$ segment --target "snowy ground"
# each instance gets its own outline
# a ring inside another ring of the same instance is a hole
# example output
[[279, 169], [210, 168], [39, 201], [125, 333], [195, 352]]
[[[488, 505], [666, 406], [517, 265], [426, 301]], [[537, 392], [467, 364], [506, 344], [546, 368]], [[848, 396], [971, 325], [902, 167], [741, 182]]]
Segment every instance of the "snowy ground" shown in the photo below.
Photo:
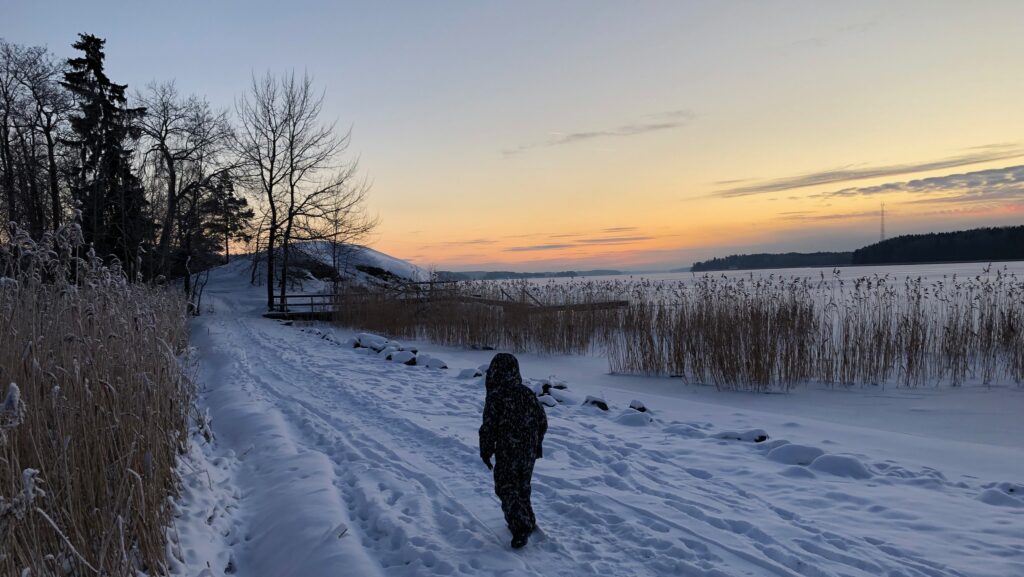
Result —
[[[534, 502], [541, 530], [523, 551], [512, 551], [489, 474], [477, 456], [476, 434], [484, 397], [480, 378], [458, 378], [460, 370], [485, 363], [493, 352], [451, 350], [420, 343], [418, 347], [448, 362], [449, 371], [406, 366], [343, 345], [350, 333], [321, 326], [290, 326], [261, 318], [261, 291], [247, 287], [242, 263], [222, 268], [211, 276], [206, 298], [214, 310], [195, 320], [192, 336], [214, 440], [208, 444], [199, 435], [183, 468], [186, 489], [178, 502], [174, 549], [180, 575], [303, 576], [511, 575], [864, 576], [1024, 576], [1024, 391], [1012, 387], [945, 391], [802, 391], [788, 395], [725, 394], [668, 380], [608, 376], [602, 360], [520, 356], [525, 377], [564, 379], [566, 401], [548, 409], [550, 432], [534, 478]], [[579, 405], [588, 394], [604, 397], [611, 410]], [[770, 437], [761, 443], [738, 439], [756, 428]], [[633, 398], [651, 409], [646, 415], [627, 408]]]

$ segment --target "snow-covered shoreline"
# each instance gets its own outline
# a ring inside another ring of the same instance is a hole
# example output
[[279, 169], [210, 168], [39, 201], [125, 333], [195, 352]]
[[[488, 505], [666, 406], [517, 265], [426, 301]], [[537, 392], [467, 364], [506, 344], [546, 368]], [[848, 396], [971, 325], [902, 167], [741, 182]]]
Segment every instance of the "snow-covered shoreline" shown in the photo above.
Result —
[[[565, 402], [549, 406], [550, 438], [535, 474], [535, 504], [542, 533], [522, 552], [512, 552], [488, 474], [474, 453], [484, 390], [478, 379], [459, 374], [488, 361], [493, 351], [464, 351], [415, 342], [420, 351], [446, 360], [449, 371], [395, 363], [344, 345], [351, 332], [335, 328], [289, 326], [260, 317], [261, 293], [225, 270], [212, 276], [208, 290], [212, 311], [193, 323], [203, 406], [212, 416], [213, 444], [198, 436], [176, 522], [179, 574], [268, 576], [299, 575], [803, 575], [1006, 576], [1024, 573], [1024, 475], [1019, 422], [1024, 394], [1011, 387], [914, 395], [899, 391], [813, 391], [788, 395], [722, 394], [668, 380], [611, 376], [591, 359], [520, 355], [525, 377], [540, 380], [554, 375], [568, 385]], [[653, 420], [628, 418], [632, 399], [642, 400]], [[801, 465], [802, 446], [831, 457], [808, 466]], [[606, 399], [610, 411], [580, 404], [588, 394]], [[769, 439], [755, 443], [743, 432], [763, 428]], [[942, 426], [965, 414], [979, 426]]]

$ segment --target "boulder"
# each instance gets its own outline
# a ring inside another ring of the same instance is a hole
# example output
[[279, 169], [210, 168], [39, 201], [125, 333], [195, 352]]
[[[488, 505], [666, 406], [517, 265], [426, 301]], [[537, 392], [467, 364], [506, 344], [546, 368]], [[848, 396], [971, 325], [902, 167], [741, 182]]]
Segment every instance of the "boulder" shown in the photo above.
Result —
[[416, 355], [409, 351], [396, 351], [389, 356], [388, 359], [389, 360], [411, 366], [417, 365], [417, 359]]

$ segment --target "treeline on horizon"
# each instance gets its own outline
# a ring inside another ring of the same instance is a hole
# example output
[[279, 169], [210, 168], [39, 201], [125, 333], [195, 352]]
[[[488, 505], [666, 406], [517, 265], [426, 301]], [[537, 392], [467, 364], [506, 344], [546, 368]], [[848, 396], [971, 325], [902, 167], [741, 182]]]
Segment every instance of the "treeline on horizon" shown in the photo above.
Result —
[[813, 267], [842, 266], [852, 264], [852, 252], [826, 252], [804, 253], [791, 252], [779, 254], [764, 253], [727, 256], [694, 263], [690, 270], [697, 272], [748, 269]]
[[860, 265], [877, 264], [982, 261], [1024, 260], [1024, 226], [990, 227], [951, 232], [903, 235], [864, 247], [853, 252], [852, 264]]
[[764, 253], [727, 256], [694, 263], [691, 270], [695, 272], [730, 270], [890, 264], [982, 261], [1024, 260], [1024, 226], [990, 227], [950, 232], [903, 235], [872, 244], [851, 252], [784, 253], [780, 254]]

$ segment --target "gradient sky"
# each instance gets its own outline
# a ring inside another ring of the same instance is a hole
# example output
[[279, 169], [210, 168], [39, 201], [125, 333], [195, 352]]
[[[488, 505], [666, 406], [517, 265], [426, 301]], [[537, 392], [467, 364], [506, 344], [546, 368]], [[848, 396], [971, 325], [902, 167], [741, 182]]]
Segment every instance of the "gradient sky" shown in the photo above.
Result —
[[443, 269], [549, 270], [575, 268], [663, 269], [689, 265], [694, 260], [737, 252], [853, 249], [879, 238], [879, 203], [886, 202], [888, 234], [1024, 223], [1024, 1], [900, 1], [442, 2], [148, 2], [0, 0], [0, 36], [17, 43], [46, 45], [63, 57], [78, 32], [87, 31], [107, 39], [108, 70], [113, 80], [139, 87], [152, 80], [176, 79], [182, 91], [203, 93], [214, 103], [228, 108], [254, 73], [307, 70], [326, 91], [329, 117], [353, 128], [353, 148], [373, 185], [369, 207], [383, 222], [368, 244], [396, 256]]

